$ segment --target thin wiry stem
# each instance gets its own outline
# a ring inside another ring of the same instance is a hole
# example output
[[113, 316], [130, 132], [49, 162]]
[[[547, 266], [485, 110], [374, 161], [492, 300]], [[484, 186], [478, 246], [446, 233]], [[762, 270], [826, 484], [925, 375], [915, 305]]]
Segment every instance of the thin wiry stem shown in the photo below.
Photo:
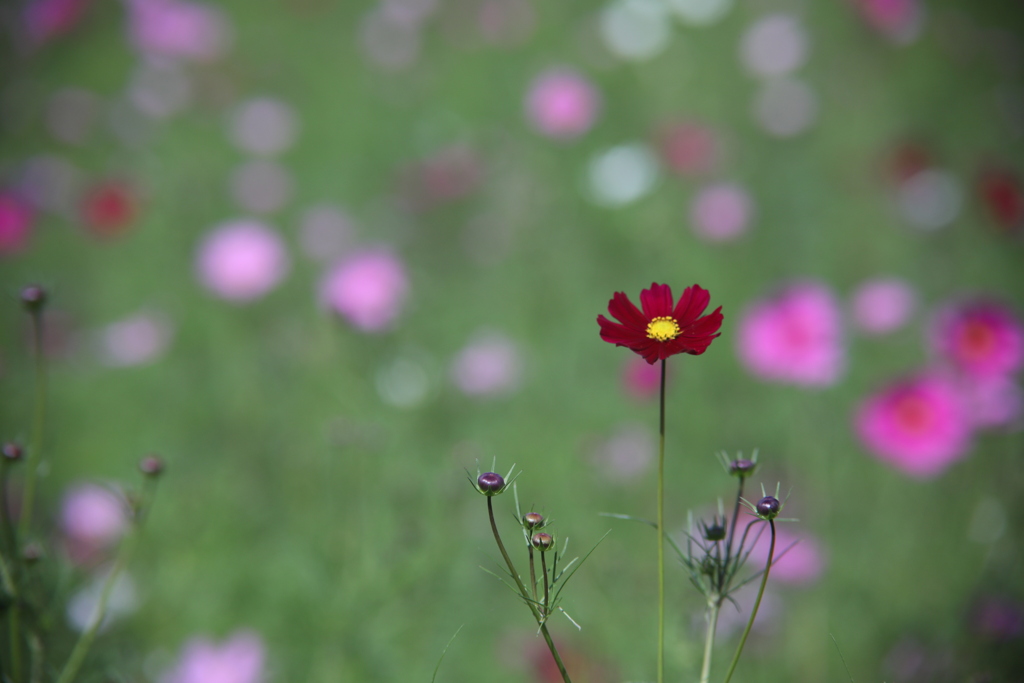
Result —
[[528, 544], [530, 571], [531, 585], [533, 598], [536, 603], [537, 600], [537, 583], [535, 569], [535, 563], [534, 552], [532, 544]]
[[755, 619], [762, 599], [772, 564], [775, 546], [776, 534], [774, 520], [768, 520], [771, 532], [769, 551], [767, 561], [757, 596], [749, 620], [743, 633], [736, 652], [733, 658], [726, 676], [723, 683], [729, 683], [735, 669], [737, 665], [745, 643], [753, 625]]
[[541, 552], [541, 562], [544, 587], [544, 602], [543, 613], [546, 617], [551, 611], [549, 592], [549, 580], [546, 559], [546, 553]]
[[496, 525], [491, 496], [487, 496], [488, 511], [490, 523], [495, 540], [512, 577], [522, 597], [527, 604], [536, 619], [546, 643], [553, 657], [565, 683], [572, 683], [548, 630], [544, 619], [533, 602], [531, 602], [529, 595], [504, 546]]
[[659, 450], [657, 492], [657, 529], [658, 597], [658, 634], [657, 657], [657, 683], [664, 683], [664, 635], [665, 629], [664, 548], [664, 464], [665, 442], [665, 407], [666, 359], [661, 359], [660, 386], [659, 425]]
[[716, 632], [718, 619], [721, 606], [721, 600], [717, 595], [713, 595], [708, 601], [706, 617], [707, 623], [707, 629], [701, 674], [700, 683], [708, 683], [710, 676], [713, 648]]
[[732, 520], [730, 525], [730, 529], [727, 541], [726, 562], [727, 565], [732, 556], [733, 545], [742, 497], [745, 478], [742, 474], [739, 478], [738, 490], [735, 502]]
[[31, 315], [33, 335], [33, 353], [35, 364], [35, 396], [31, 437], [29, 445], [21, 510], [19, 520], [19, 537], [23, 539], [27, 538], [31, 523], [34, 504], [35, 489], [38, 468], [40, 463], [46, 407], [46, 371], [43, 347], [43, 324], [41, 311], [33, 311]]

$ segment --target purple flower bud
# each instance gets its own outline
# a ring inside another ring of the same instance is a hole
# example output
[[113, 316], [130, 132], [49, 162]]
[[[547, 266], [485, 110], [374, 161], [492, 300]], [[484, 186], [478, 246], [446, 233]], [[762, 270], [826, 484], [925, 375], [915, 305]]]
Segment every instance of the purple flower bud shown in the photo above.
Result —
[[532, 529], [541, 528], [544, 524], [545, 521], [543, 516], [535, 512], [530, 512], [523, 515], [522, 522], [527, 529]]
[[505, 482], [502, 476], [496, 473], [488, 472], [480, 475], [477, 480], [477, 485], [479, 490], [486, 495], [491, 496], [495, 495], [501, 492], [505, 486]]
[[17, 462], [23, 459], [24, 455], [24, 452], [21, 446], [15, 442], [5, 442], [0, 450], [5, 461]]
[[729, 474], [743, 478], [750, 476], [754, 471], [757, 465], [753, 461], [746, 459], [738, 459], [731, 462], [729, 466]]
[[756, 511], [759, 516], [767, 520], [771, 520], [775, 518], [781, 509], [781, 505], [778, 499], [772, 496], [764, 496], [756, 505]]
[[44, 306], [47, 299], [47, 292], [43, 287], [36, 285], [25, 286], [21, 291], [20, 296], [24, 306], [30, 313], [38, 313]]
[[704, 538], [709, 541], [719, 541], [725, 539], [726, 535], [726, 530], [724, 526], [718, 523], [710, 525], [703, 525]]
[[531, 541], [533, 546], [543, 552], [548, 550], [554, 545], [554, 540], [552, 536], [543, 532], [538, 532], [533, 535]]
[[163, 460], [159, 457], [155, 455], [151, 455], [142, 459], [139, 464], [139, 469], [145, 476], [154, 478], [159, 476], [163, 473], [165, 466]]

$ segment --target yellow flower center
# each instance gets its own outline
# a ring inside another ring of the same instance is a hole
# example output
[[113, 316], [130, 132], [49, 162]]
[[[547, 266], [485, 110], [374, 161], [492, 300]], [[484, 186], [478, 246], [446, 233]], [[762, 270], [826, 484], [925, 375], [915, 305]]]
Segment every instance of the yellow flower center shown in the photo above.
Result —
[[647, 337], [655, 340], [664, 342], [676, 338], [680, 333], [680, 329], [678, 324], [674, 318], [666, 316], [654, 317], [648, 324], [647, 329]]

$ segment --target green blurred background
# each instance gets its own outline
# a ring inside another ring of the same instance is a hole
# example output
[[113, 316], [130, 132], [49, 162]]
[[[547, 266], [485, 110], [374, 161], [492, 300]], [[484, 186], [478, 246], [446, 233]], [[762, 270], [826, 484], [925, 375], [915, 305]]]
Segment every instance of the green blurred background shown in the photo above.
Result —
[[[169, 467], [132, 572], [139, 608], [100, 638], [97, 655], [126, 680], [158, 680], [189, 638], [253, 630], [264, 640], [268, 681], [426, 681], [453, 633], [437, 681], [547, 681], [532, 662], [544, 654], [526, 609], [484, 568], [497, 569], [483, 501], [467, 483], [464, 470], [517, 467], [520, 500], [538, 505], [579, 553], [612, 530], [566, 591], [565, 606], [582, 630], [559, 618], [552, 628], [585, 681], [642, 681], [654, 678], [654, 533], [597, 515], [607, 511], [653, 516], [654, 473], [613, 477], [594, 452], [624, 429], [654, 438], [657, 404], [625, 393], [621, 373], [633, 354], [600, 341], [595, 322], [615, 290], [636, 297], [653, 281], [706, 287], [726, 317], [721, 336], [704, 356], [672, 358], [668, 405], [667, 516], [677, 528], [733, 491], [714, 453], [760, 450], [759, 482], [792, 491], [787, 508], [827, 558], [821, 576], [801, 586], [775, 585], [772, 606], [739, 667], [737, 681], [846, 681], [834, 636], [855, 680], [1021, 680], [1021, 633], [994, 639], [971, 626], [978, 599], [1022, 600], [1022, 432], [998, 429], [978, 436], [969, 456], [935, 480], [915, 481], [872, 458], [853, 432], [852, 417], [862, 398], [892, 377], [925, 365], [928, 311], [963, 292], [985, 293], [1017, 308], [1024, 302], [1020, 227], [993, 220], [977, 182], [986, 163], [1019, 173], [1024, 125], [1024, 18], [1017, 3], [891, 3], [922, 15], [892, 35], [871, 24], [871, 2], [738, 0], [706, 26], [687, 22], [660, 4], [451, 0], [403, 4], [413, 18], [373, 34], [384, 4], [306, 0], [214, 3], [227, 38], [208, 55], [153, 55], [132, 34], [132, 3], [85, 2], [67, 30], [29, 36], [17, 8], [6, 13], [1, 170], [5, 188], [19, 187], [27, 163], [45, 156], [77, 169], [79, 188], [114, 179], [130, 187], [128, 218], [92, 228], [76, 203], [36, 211], [29, 245], [2, 257], [0, 428], [5, 439], [29, 435], [32, 378], [18, 288], [33, 281], [49, 288], [59, 339], [52, 355], [43, 504], [56, 512], [63, 490], [79, 480], [131, 481], [138, 457], [160, 452]], [[846, 372], [833, 387], [806, 389], [752, 377], [736, 357], [736, 324], [744, 307], [788, 281], [815, 279], [845, 301], [862, 281], [884, 274], [911, 282], [921, 305], [907, 327], [881, 338], [845, 333]], [[389, 246], [408, 270], [408, 298], [393, 329], [367, 335], [323, 308], [316, 291], [326, 268], [301, 246], [304, 212], [325, 202], [348, 213], [353, 244]], [[252, 302], [226, 302], [202, 287], [194, 263], [203, 238], [217, 224], [255, 214], [283, 238], [292, 266], [280, 285]], [[596, 155], [627, 142], [658, 152], [664, 125], [693, 120], [715, 132], [719, 151], [711, 167], [680, 173], [659, 159], [649, 191], [619, 207], [597, 198], [591, 181]], [[232, 172], [254, 156], [232, 143], [232, 112], [254, 96], [287, 103], [297, 120], [294, 145], [271, 156], [291, 176], [291, 192], [278, 206], [256, 213], [231, 191]], [[589, 79], [601, 102], [592, 128], [571, 139], [551, 139], [530, 125], [523, 100], [537, 75], [560, 64]], [[523, 364], [519, 386], [496, 396], [464, 395], [449, 378], [452, 358], [482, 329], [513, 339]], [[910, 154], [959, 182], [960, 211], [938, 230], [915, 229], [897, 209], [899, 160]], [[701, 239], [688, 225], [688, 210], [701, 186], [721, 179], [744, 186], [755, 208], [744, 235], [723, 244]], [[738, 46], [756, 21], [781, 12], [804, 31], [806, 57], [789, 75], [761, 76], [743, 65]], [[669, 679], [695, 680], [700, 665], [702, 602], [674, 561], [669, 572]], [[104, 362], [102, 330], [141, 311], [157, 311], [168, 333], [162, 354], [122, 368]], [[798, 78], [816, 101], [805, 128], [780, 136], [767, 131], [753, 108], [766, 79]], [[607, 14], [627, 6], [659, 23], [668, 36], [652, 54], [628, 55], [608, 39]], [[185, 80], [189, 96], [156, 117], [131, 108], [142, 64]], [[423, 166], [449, 149], [470, 150], [467, 187], [434, 197]], [[497, 34], [481, 28], [484, 4], [498, 7]], [[735, 642], [734, 632], [721, 637], [716, 679]], [[512, 500], [495, 500], [512, 539]], [[970, 533], [993, 519], [1000, 533]], [[70, 88], [87, 96], [53, 101]]]

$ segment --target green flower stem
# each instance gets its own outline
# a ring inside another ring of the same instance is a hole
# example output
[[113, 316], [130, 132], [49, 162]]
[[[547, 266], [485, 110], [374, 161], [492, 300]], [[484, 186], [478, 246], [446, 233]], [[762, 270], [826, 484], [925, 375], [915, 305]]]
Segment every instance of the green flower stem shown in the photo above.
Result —
[[20, 633], [20, 596], [11, 567], [4, 556], [0, 553], [0, 581], [4, 590], [13, 601], [8, 614], [11, 673], [11, 680], [15, 683], [22, 683], [22, 651]]
[[101, 591], [100, 597], [90, 622], [77, 641], [56, 683], [72, 683], [76, 676], [105, 618], [109, 600], [118, 579], [131, 557], [141, 535], [143, 523], [150, 507], [154, 490], [155, 479], [147, 477], [145, 490], [135, 511], [135, 521], [134, 528], [128, 538], [122, 543], [113, 567], [107, 576]]
[[713, 595], [708, 601], [706, 617], [707, 623], [707, 629], [701, 674], [700, 683], [708, 683], [710, 675], [713, 648], [717, 626], [721, 605], [721, 600], [717, 595]]
[[657, 492], [658, 582], [658, 635], [657, 658], [657, 683], [663, 683], [664, 677], [665, 603], [664, 574], [664, 464], [665, 442], [665, 395], [666, 373], [666, 359], [661, 359], [660, 391], [659, 450]]
[[544, 586], [544, 606], [543, 613], [546, 617], [550, 612], [549, 583], [548, 576], [548, 572], [546, 564], [546, 553], [542, 552], [541, 555], [541, 561]]
[[771, 534], [768, 557], [756, 600], [754, 604], [750, 618], [742, 635], [739, 645], [730, 665], [730, 667], [724, 680], [724, 683], [729, 683], [735, 669], [738, 663], [740, 656], [757, 614], [767, 582], [774, 554], [776, 535], [774, 520], [767, 520], [770, 526]]
[[532, 544], [528, 542], [529, 559], [531, 584], [533, 598], [536, 603], [537, 600], [537, 583], [535, 569], [535, 565], [534, 550]]
[[33, 512], [37, 471], [40, 463], [46, 407], [47, 378], [43, 348], [43, 328], [42, 315], [40, 311], [31, 312], [33, 336], [33, 354], [35, 362], [35, 393], [32, 428], [27, 460], [23, 495], [18, 528], [19, 532], [18, 537], [24, 540], [28, 536]]
[[[540, 628], [540, 630], [562, 676], [564, 683], [572, 683], [554, 643], [549, 633], [544, 619], [533, 602], [531, 602], [530, 597], [504, 546], [497, 528], [493, 509], [492, 496], [487, 496], [488, 511], [491, 528], [497, 545], [522, 597], [529, 607]], [[62, 680], [57, 683], [70, 683]]]
[[738, 494], [735, 501], [733, 517], [730, 525], [730, 529], [726, 545], [726, 566], [732, 557], [733, 543], [735, 535], [735, 531], [739, 515], [739, 511], [741, 503], [745, 478], [744, 476], [739, 476]]

